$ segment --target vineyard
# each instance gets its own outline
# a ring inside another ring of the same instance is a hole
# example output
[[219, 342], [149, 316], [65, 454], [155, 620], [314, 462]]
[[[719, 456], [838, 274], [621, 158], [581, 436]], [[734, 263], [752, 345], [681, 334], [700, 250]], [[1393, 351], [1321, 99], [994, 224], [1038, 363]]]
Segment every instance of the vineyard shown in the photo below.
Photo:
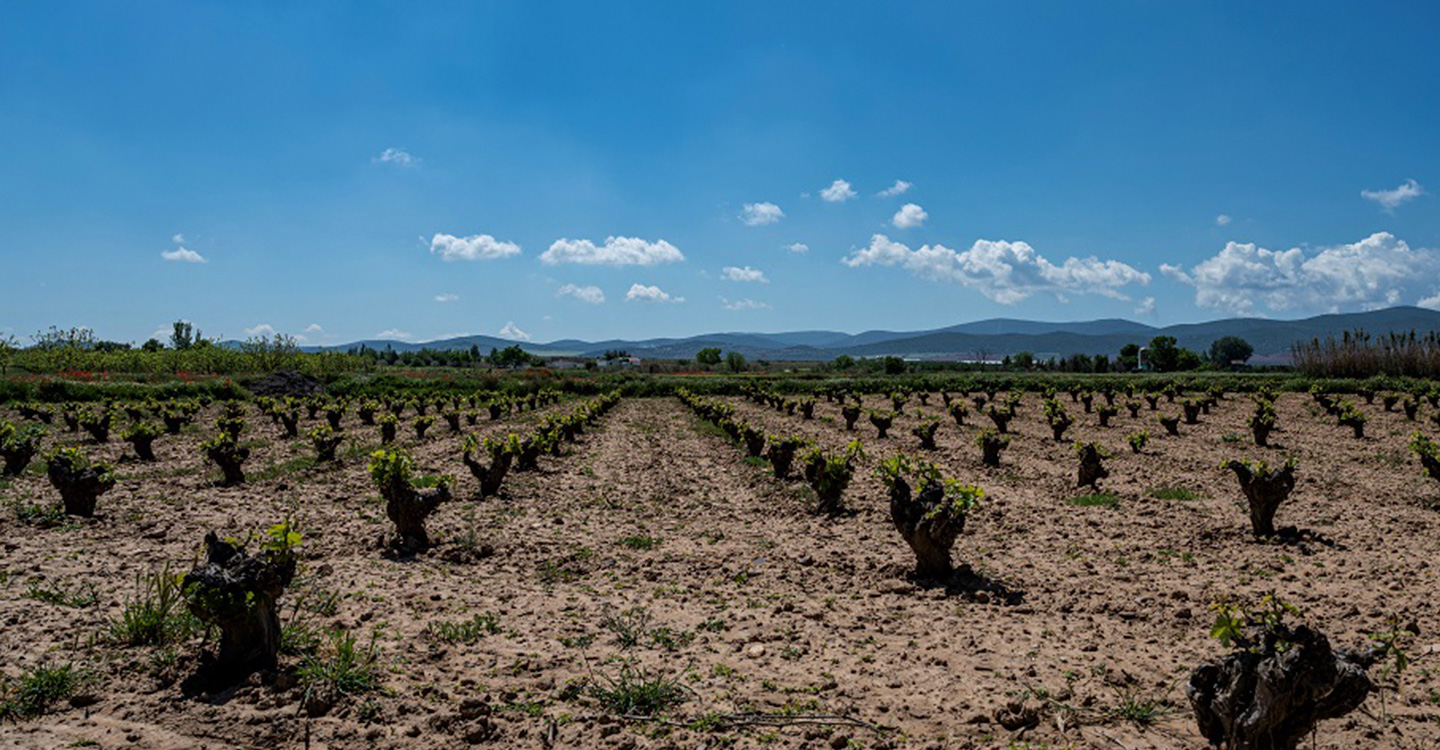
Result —
[[1435, 542], [1440, 516], [1440, 394], [1425, 381], [1161, 378], [815, 380], [732, 377], [558, 381], [517, 376], [506, 381], [332, 382], [324, 392], [256, 395], [240, 384], [15, 391], [32, 398], [0, 404], [0, 525], [0, 744], [21, 747], [451, 747], [1197, 748], [1227, 740], [1236, 748], [1440, 747]]

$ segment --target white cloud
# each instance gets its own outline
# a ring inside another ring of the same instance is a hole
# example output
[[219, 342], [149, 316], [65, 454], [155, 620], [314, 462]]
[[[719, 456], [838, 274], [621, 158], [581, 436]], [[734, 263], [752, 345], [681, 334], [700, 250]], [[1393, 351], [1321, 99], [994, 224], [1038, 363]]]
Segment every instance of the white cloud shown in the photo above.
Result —
[[540, 257], [541, 262], [550, 265], [569, 263], [586, 265], [649, 266], [684, 261], [684, 256], [675, 246], [664, 240], [652, 242], [637, 238], [611, 236], [599, 247], [588, 239], [572, 240], [563, 238], [555, 241]]
[[178, 247], [174, 250], [170, 251], [162, 251], [161, 255], [164, 260], [172, 262], [199, 263], [198, 264], [208, 263], [207, 259], [197, 252], [183, 247]]
[[734, 311], [745, 310], [750, 310], [771, 309], [770, 305], [766, 303], [746, 298], [731, 300], [721, 296], [722, 305], [725, 309]]
[[373, 162], [378, 163], [392, 164], [397, 166], [406, 167], [415, 166], [421, 161], [403, 149], [395, 148], [386, 148], [379, 156], [372, 159]]
[[785, 249], [796, 254], [802, 254], [807, 253], [810, 249], [808, 245], [804, 243], [796, 242], [782, 247]]
[[468, 261], [497, 259], [518, 255], [521, 251], [520, 245], [514, 243], [498, 241], [493, 236], [485, 234], [460, 237], [443, 233], [436, 233], [430, 241], [430, 254], [439, 256], [446, 262], [461, 260]]
[[903, 194], [907, 192], [913, 187], [912, 183], [902, 180], [897, 179], [893, 186], [881, 191], [877, 195], [884, 197], [891, 197]]
[[452, 293], [441, 293], [434, 296], [434, 300], [439, 303], [447, 303], [459, 300], [459, 296]]
[[556, 296], [569, 296], [584, 302], [596, 305], [601, 304], [606, 300], [603, 291], [597, 286], [580, 286], [573, 284], [566, 284], [557, 289]]
[[1129, 299], [1119, 290], [1128, 285], [1147, 285], [1150, 281], [1150, 275], [1119, 261], [1102, 261], [1092, 256], [1084, 259], [1070, 257], [1058, 266], [1040, 256], [1025, 242], [978, 240], [967, 251], [959, 252], [940, 245], [926, 246], [914, 250], [877, 233], [868, 247], [855, 251], [841, 261], [852, 267], [875, 265], [900, 266], [925, 279], [950, 282], [974, 289], [1000, 304], [1014, 304], [1036, 293], [1048, 292], [1060, 296], [1071, 293], [1094, 294], [1120, 299]]
[[626, 301], [665, 302], [679, 303], [684, 301], [684, 297], [673, 297], [656, 286], [647, 286], [636, 283], [631, 286], [626, 295]]
[[1435, 275], [1440, 272], [1440, 251], [1412, 248], [1387, 232], [1378, 232], [1356, 243], [1324, 248], [1309, 253], [1299, 247], [1276, 252], [1251, 244], [1230, 242], [1217, 254], [1186, 270], [1176, 265], [1161, 265], [1161, 272], [1196, 289], [1196, 306], [1245, 314], [1266, 310], [1275, 312], [1293, 310], [1332, 311], [1375, 309], [1399, 304], [1408, 299], [1424, 301], [1420, 296], [1433, 290]]
[[1393, 213], [1395, 209], [1404, 203], [1425, 194], [1423, 187], [1412, 178], [1394, 189], [1373, 191], [1364, 189], [1361, 193], [1362, 197], [1378, 204], [1386, 213]]
[[1146, 297], [1135, 307], [1133, 311], [1135, 315], [1144, 317], [1153, 315], [1155, 311], [1156, 298], [1152, 297]]
[[398, 329], [387, 329], [376, 334], [376, 339], [386, 339], [405, 340], [411, 338], [412, 334], [410, 332]]
[[743, 222], [748, 226], [759, 226], [775, 224], [781, 220], [785, 214], [777, 204], [767, 202], [744, 204], [741, 216]]
[[748, 267], [739, 267], [729, 266], [722, 269], [722, 278], [729, 281], [763, 283], [770, 283], [761, 270]]
[[185, 236], [181, 233], [177, 233], [172, 236], [172, 242], [177, 245], [182, 245], [186, 243]]
[[272, 337], [278, 332], [271, 324], [260, 324], [253, 327], [244, 329], [244, 333], [247, 338], [256, 337]]
[[498, 335], [502, 338], [510, 340], [526, 342], [531, 341], [531, 336], [527, 333], [520, 329], [512, 322], [507, 322], [507, 324], [498, 331]]
[[842, 202], [857, 197], [857, 193], [852, 189], [851, 184], [842, 179], [837, 179], [828, 187], [820, 191], [820, 195], [824, 201], [833, 203]]
[[918, 204], [908, 203], [903, 206], [892, 218], [892, 224], [898, 228], [914, 228], [922, 225], [924, 221], [928, 218], [928, 214]]
[[325, 333], [323, 327], [317, 323], [312, 323], [304, 329], [304, 333], [312, 335]]
[[1232, 222], [1232, 217], [1223, 213], [1216, 216], [1215, 220], [1215, 224], [1222, 227], [1227, 226]]

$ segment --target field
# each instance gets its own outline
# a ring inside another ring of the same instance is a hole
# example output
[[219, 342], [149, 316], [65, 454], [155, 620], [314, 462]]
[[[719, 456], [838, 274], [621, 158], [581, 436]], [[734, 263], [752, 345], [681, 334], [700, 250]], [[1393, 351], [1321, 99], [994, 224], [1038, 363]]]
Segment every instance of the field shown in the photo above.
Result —
[[[959, 427], [934, 393], [912, 396], [883, 440], [865, 415], [847, 432], [839, 404], [819, 398], [811, 419], [738, 396], [714, 397], [770, 436], [802, 436], [836, 456], [857, 437], [864, 445], [839, 514], [816, 514], [816, 495], [798, 475], [783, 480], [675, 396], [626, 397], [533, 471], [510, 471], [498, 496], [483, 498], [460, 460], [460, 438], [439, 421], [419, 440], [403, 417], [395, 444], [413, 456], [418, 474], [455, 476], [454, 497], [428, 519], [433, 546], [420, 556], [386, 553], [389, 522], [366, 463], [380, 436], [348, 411], [337, 461], [318, 463], [304, 431], [325, 421], [303, 417], [298, 440], [246, 403], [247, 482], [225, 487], [199, 454], [222, 404], [210, 404], [178, 435], [158, 438], [153, 462], [140, 461], [118, 436], [100, 445], [50, 424], [44, 447], [73, 444], [113, 465], [118, 480], [90, 520], [45, 513], [59, 502], [38, 460], [19, 477], [0, 480], [4, 536], [0, 557], [0, 670], [12, 681], [40, 666], [71, 665], [80, 682], [37, 716], [0, 723], [0, 745], [20, 747], [495, 747], [1154, 748], [1204, 748], [1184, 690], [1192, 669], [1227, 652], [1210, 634], [1216, 597], [1281, 596], [1338, 647], [1364, 647], [1375, 633], [1400, 630], [1409, 668], [1370, 670], [1384, 689], [1346, 718], [1321, 723], [1313, 747], [1440, 747], [1440, 683], [1435, 678], [1440, 587], [1434, 565], [1440, 484], [1427, 478], [1407, 446], [1416, 428], [1436, 432], [1424, 407], [1416, 420], [1359, 399], [1366, 437], [1356, 438], [1306, 394], [1280, 394], [1271, 448], [1256, 448], [1246, 424], [1255, 404], [1233, 393], [1169, 437], [1155, 419], [1181, 410], [1163, 397], [1132, 418], [1124, 407], [1107, 428], [1063, 391], [1056, 397], [1075, 421], [1061, 442], [1053, 439], [1037, 393], [1022, 394], [998, 468], [984, 466], [973, 438], [991, 422], [974, 407]], [[194, 677], [215, 638], [189, 628], [160, 645], [126, 645], [113, 626], [155, 572], [171, 579], [196, 565], [206, 532], [245, 539], [287, 518], [302, 533], [299, 572], [281, 600], [286, 632], [279, 668], [224, 687]], [[899, 451], [934, 463], [942, 474], [985, 490], [953, 549], [958, 572], [947, 584], [913, 579], [914, 556], [892, 524], [887, 488], [875, 470]], [[1296, 458], [1298, 482], [1276, 521], [1298, 529], [1263, 542], [1251, 535], [1245, 502], [1224, 458], [1283, 460]], [[461, 427], [465, 435], [521, 435], [593, 398], [574, 396]], [[1098, 491], [1076, 488], [1075, 441], [1099, 442], [1111, 455]], [[919, 448], [917, 410], [941, 419], [934, 449]], [[1134, 454], [1124, 437], [1143, 429], [1150, 439]], [[890, 399], [870, 393], [864, 407], [890, 410]]]

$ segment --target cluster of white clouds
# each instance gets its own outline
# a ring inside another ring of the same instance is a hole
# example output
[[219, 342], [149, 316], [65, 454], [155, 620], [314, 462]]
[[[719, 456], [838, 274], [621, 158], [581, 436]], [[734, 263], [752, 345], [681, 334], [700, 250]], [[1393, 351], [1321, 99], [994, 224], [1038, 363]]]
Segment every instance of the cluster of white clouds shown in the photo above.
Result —
[[968, 250], [958, 251], [939, 245], [927, 245], [915, 250], [876, 233], [867, 247], [854, 251], [842, 261], [850, 267], [873, 266], [899, 266], [924, 279], [953, 283], [973, 289], [999, 304], [1014, 304], [1037, 293], [1052, 293], [1063, 299], [1067, 294], [1093, 294], [1119, 299], [1129, 299], [1121, 290], [1132, 285], [1148, 285], [1151, 276], [1119, 261], [1070, 257], [1058, 266], [1037, 253], [1025, 242], [978, 240]]
[[760, 202], [758, 203], [745, 203], [742, 208], [741, 218], [744, 224], [750, 227], [771, 225], [779, 222], [785, 215], [779, 206], [770, 202]]
[[825, 201], [834, 203], [843, 202], [858, 197], [858, 193], [854, 191], [850, 183], [842, 179], [837, 179], [828, 187], [820, 191], [821, 198]]
[[199, 253], [185, 247], [186, 239], [183, 233], [176, 233], [170, 240], [177, 246], [172, 250], [162, 251], [161, 256], [163, 260], [170, 262], [192, 263], [199, 264], [208, 263], [207, 259]]
[[600, 246], [587, 239], [574, 240], [566, 239], [556, 240], [540, 257], [541, 262], [550, 265], [566, 263], [586, 265], [635, 266], [652, 266], [683, 261], [685, 256], [672, 244], [664, 240], [650, 242], [639, 238], [610, 236]]
[[1423, 188], [1415, 179], [1410, 179], [1393, 189], [1373, 191], [1369, 190], [1361, 190], [1361, 197], [1374, 202], [1382, 208], [1385, 212], [1393, 214], [1397, 207], [1426, 193]]
[[1435, 294], [1440, 272], [1440, 251], [1413, 248], [1388, 232], [1380, 232], [1354, 243], [1309, 250], [1298, 248], [1271, 250], [1249, 243], [1229, 242], [1219, 253], [1187, 269], [1165, 263], [1159, 267], [1166, 276], [1196, 288], [1195, 305], [1243, 314], [1297, 310], [1339, 311], [1385, 307], [1412, 301], [1423, 306], [1440, 307], [1440, 295]]
[[806, 253], [811, 249], [807, 243], [796, 242], [783, 246], [783, 248], [795, 254], [804, 254]]
[[459, 296], [452, 293], [441, 293], [434, 296], [434, 300], [439, 303], [447, 303], [459, 300]]
[[371, 160], [376, 163], [389, 164], [402, 167], [410, 167], [418, 165], [420, 160], [403, 149], [393, 148], [387, 148], [378, 156]]
[[556, 293], [556, 297], [569, 296], [586, 303], [595, 305], [604, 304], [605, 296], [602, 290], [597, 286], [590, 285], [586, 286], [580, 286], [575, 284], [567, 283], [559, 288]]
[[725, 309], [734, 311], [749, 310], [761, 310], [772, 309], [769, 304], [751, 299], [745, 298], [731, 300], [722, 296], [720, 298], [722, 305]]
[[513, 321], [508, 321], [497, 333], [498, 336], [505, 339], [523, 342], [527, 342], [531, 340], [531, 335], [517, 327]]
[[468, 261], [500, 259], [517, 255], [521, 252], [520, 246], [512, 242], [500, 241], [488, 234], [481, 234], [461, 237], [445, 233], [436, 233], [430, 241], [430, 254], [439, 256], [443, 261]]
[[906, 203], [892, 218], [892, 223], [895, 227], [904, 229], [922, 226], [928, 215], [921, 206], [913, 203]]
[[768, 284], [769, 282], [762, 270], [752, 268], [748, 266], [743, 267], [727, 266], [722, 269], [722, 278], [727, 281], [761, 283]]
[[674, 297], [657, 286], [650, 286], [634, 283], [626, 293], [626, 301], [661, 302], [679, 303], [684, 302], [684, 297]]
[[897, 179], [894, 185], [879, 192], [877, 195], [881, 197], [891, 197], [900, 195], [909, 191], [914, 185], [910, 182]]

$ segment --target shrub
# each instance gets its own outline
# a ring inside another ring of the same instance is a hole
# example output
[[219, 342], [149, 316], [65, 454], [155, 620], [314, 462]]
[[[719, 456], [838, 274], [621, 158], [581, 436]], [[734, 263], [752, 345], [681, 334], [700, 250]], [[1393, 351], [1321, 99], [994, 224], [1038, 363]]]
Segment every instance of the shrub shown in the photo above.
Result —
[[1342, 400], [1337, 404], [1339, 408], [1338, 419], [1338, 425], [1351, 427], [1355, 438], [1359, 439], [1364, 437], [1364, 427], [1367, 420], [1366, 415], [1347, 400]]
[[3, 459], [3, 466], [0, 471], [4, 476], [19, 476], [39, 451], [44, 434], [44, 427], [33, 424], [18, 428], [8, 421], [0, 420], [0, 459]]
[[955, 480], [943, 478], [935, 465], [925, 462], [913, 462], [902, 454], [883, 461], [877, 472], [888, 489], [892, 522], [916, 556], [916, 577], [932, 579], [947, 579], [953, 572], [951, 548], [963, 529], [967, 515], [985, 496], [979, 487], [964, 485]]
[[1201, 665], [1190, 676], [1186, 690], [1202, 735], [1214, 746], [1224, 745], [1234, 749], [1295, 750], [1321, 720], [1339, 718], [1359, 707], [1375, 687], [1365, 671], [1375, 660], [1374, 652], [1333, 650], [1324, 635], [1304, 625], [1293, 628], [1284, 622], [1286, 615], [1297, 614], [1295, 608], [1268, 594], [1256, 608], [1223, 601], [1211, 608], [1217, 613], [1211, 635], [1232, 651], [1216, 661]]
[[1194, 399], [1185, 399], [1182, 403], [1182, 408], [1185, 424], [1190, 425], [1198, 424], [1198, 418], [1202, 408], [1202, 404], [1198, 401]]
[[769, 436], [766, 455], [771, 464], [773, 475], [778, 479], [786, 479], [790, 474], [794, 458], [798, 450], [806, 444], [804, 439], [793, 436], [787, 437]]
[[416, 417], [411, 423], [418, 440], [424, 440], [425, 434], [429, 427], [433, 425], [435, 419], [433, 415], [430, 416], [422, 415]]
[[1230, 460], [1222, 464], [1221, 468], [1228, 468], [1235, 473], [1240, 483], [1242, 491], [1249, 503], [1252, 532], [1256, 537], [1266, 537], [1275, 535], [1273, 520], [1278, 507], [1288, 496], [1295, 484], [1294, 470], [1298, 464], [1294, 458], [1288, 458], [1280, 468], [1272, 468], [1263, 461], [1252, 463]]
[[121, 433], [121, 438], [130, 443], [138, 458], [143, 461], [156, 461], [153, 449], [153, 441], [165, 432], [163, 428], [153, 423], [139, 422], [132, 425]]
[[911, 432], [919, 439], [921, 449], [930, 450], [934, 450], [938, 447], [935, 441], [935, 435], [939, 425], [939, 421], [931, 418], [926, 418], [918, 425], [912, 428]]
[[1158, 417], [1158, 421], [1165, 430], [1168, 435], [1173, 436], [1179, 436], [1178, 428], [1180, 416], [1166, 416], [1162, 415]]
[[[474, 436], [467, 436], [462, 443], [462, 462], [480, 484], [480, 494], [482, 498], [498, 494], [505, 476], [521, 449], [520, 439], [512, 434], [502, 440], [484, 439], [483, 444]], [[474, 454], [482, 450], [489, 456], [489, 464], [484, 464], [475, 458]]]
[[841, 409], [842, 417], [845, 422], [845, 427], [847, 431], [853, 431], [856, 422], [860, 416], [862, 411], [860, 407], [856, 405], [843, 405]]
[[172, 406], [162, 411], [161, 418], [165, 426], [166, 433], [172, 435], [178, 435], [186, 425], [190, 424], [193, 419], [193, 412], [183, 408]]
[[870, 411], [868, 415], [870, 423], [877, 428], [878, 434], [878, 438], [885, 438], [889, 429], [892, 425], [896, 414], [893, 412], [884, 412]]
[[221, 631], [216, 666], [221, 675], [236, 676], [274, 668], [280, 650], [282, 629], [279, 614], [279, 600], [293, 579], [296, 569], [296, 551], [302, 536], [286, 521], [269, 528], [256, 555], [248, 554], [240, 542], [219, 539], [213, 531], [205, 536], [205, 560], [185, 575], [181, 585], [189, 610], [198, 620]]
[[328, 425], [320, 425], [306, 433], [311, 441], [316, 454], [317, 462], [330, 462], [335, 460], [337, 450], [344, 436], [336, 435], [334, 429]]
[[1100, 427], [1110, 427], [1110, 419], [1118, 414], [1118, 408], [1107, 405], [1096, 408], [1096, 412], [1099, 420]]
[[993, 405], [988, 409], [987, 414], [995, 425], [995, 429], [1001, 434], [1008, 434], [1008, 424], [1015, 415], [1014, 409], [1010, 407], [1000, 408]]
[[79, 448], [61, 448], [47, 456], [47, 474], [50, 482], [60, 493], [66, 515], [92, 517], [99, 496], [112, 488], [116, 481], [108, 465], [97, 462], [92, 464]]
[[243, 463], [250, 457], [250, 449], [238, 443], [233, 434], [229, 432], [221, 432], [200, 446], [201, 453], [211, 462], [220, 468], [223, 476], [222, 484], [229, 486], [244, 483]]
[[1095, 443], [1076, 442], [1075, 451], [1079, 459], [1078, 478], [1078, 486], [1096, 488], [1099, 480], [1109, 476], [1109, 472], [1104, 468], [1102, 459], [1111, 456], [1103, 447]]
[[1409, 445], [1410, 450], [1417, 455], [1425, 471], [1430, 478], [1440, 481], [1440, 451], [1433, 440], [1417, 429], [1412, 435]]
[[414, 477], [414, 462], [404, 451], [380, 450], [372, 453], [368, 467], [372, 478], [386, 504], [386, 514], [395, 526], [396, 534], [391, 543], [391, 549], [407, 555], [422, 552], [429, 548], [429, 538], [425, 528], [425, 520], [441, 503], [449, 500], [452, 480], [449, 476], [429, 477]]
[[816, 402], [814, 398], [808, 398], [799, 399], [799, 409], [804, 420], [811, 420], [814, 416], [814, 409]]
[[950, 415], [954, 420], [957, 426], [964, 426], [966, 416], [968, 415], [969, 409], [962, 401], [957, 400], [949, 404], [948, 409]]
[[386, 445], [393, 443], [396, 437], [398, 426], [398, 418], [393, 414], [385, 414], [379, 419], [379, 423], [381, 436], [381, 444]]
[[78, 420], [80, 427], [90, 434], [93, 440], [98, 443], [108, 443], [113, 414], [109, 407], [102, 406], [87, 409], [81, 413]]
[[1010, 439], [997, 433], [994, 429], [987, 428], [977, 435], [974, 440], [975, 444], [982, 448], [982, 462], [985, 466], [996, 467], [1000, 465], [1000, 452], [1009, 445]]
[[1255, 445], [1259, 447], [1267, 447], [1269, 434], [1276, 428], [1277, 418], [1273, 401], [1263, 398], [1255, 398], [1256, 408], [1254, 413], [1247, 421], [1247, 425], [1251, 429]]
[[1142, 402], [1131, 400], [1125, 403], [1125, 406], [1129, 413], [1129, 417], [1137, 418], [1142, 407]]
[[860, 441], [852, 441], [843, 453], [832, 455], [826, 453], [818, 447], [814, 447], [803, 456], [803, 466], [805, 479], [817, 495], [816, 512], [834, 515], [843, 512], [842, 496], [853, 475], [855, 461], [864, 455]]
[[741, 434], [747, 457], [752, 458], [756, 458], [760, 457], [764, 454], [766, 439], [764, 432], [759, 429], [747, 424], [741, 424]]
[[1149, 433], [1145, 429], [1141, 431], [1127, 435], [1126, 439], [1133, 453], [1138, 454], [1142, 452], [1149, 439]]
[[1044, 411], [1048, 423], [1052, 430], [1053, 438], [1057, 443], [1063, 440], [1063, 435], [1073, 423], [1063, 406], [1056, 400], [1052, 398], [1045, 402]]

